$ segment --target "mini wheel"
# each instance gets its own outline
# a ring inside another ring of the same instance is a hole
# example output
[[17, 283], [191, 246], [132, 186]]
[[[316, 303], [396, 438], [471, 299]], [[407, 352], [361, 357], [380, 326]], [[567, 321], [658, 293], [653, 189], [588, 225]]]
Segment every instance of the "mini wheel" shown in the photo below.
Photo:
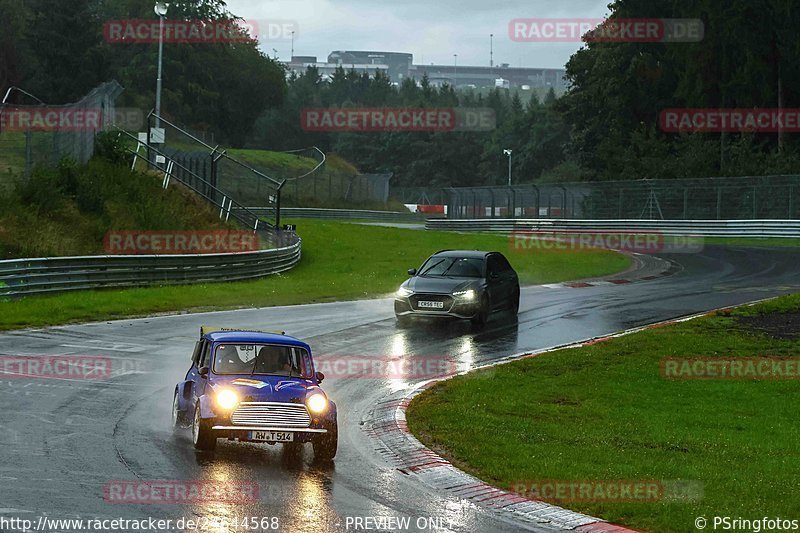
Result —
[[198, 401], [195, 407], [195, 413], [192, 428], [192, 436], [194, 447], [199, 450], [206, 451], [213, 451], [216, 446], [216, 438], [210, 426], [210, 421], [205, 421], [200, 418], [200, 405]]
[[334, 458], [337, 452], [338, 444], [338, 429], [337, 425], [335, 425], [327, 431], [329, 432], [322, 435], [313, 440], [312, 444], [316, 460], [325, 462], [330, 461]]

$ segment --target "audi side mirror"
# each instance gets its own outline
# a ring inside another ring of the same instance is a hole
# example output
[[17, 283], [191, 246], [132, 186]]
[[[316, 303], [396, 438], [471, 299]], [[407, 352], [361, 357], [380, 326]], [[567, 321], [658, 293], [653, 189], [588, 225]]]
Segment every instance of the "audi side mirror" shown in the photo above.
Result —
[[417, 271], [416, 268], [412, 268], [407, 271], [407, 272], [409, 276], [413, 276], [416, 275]]

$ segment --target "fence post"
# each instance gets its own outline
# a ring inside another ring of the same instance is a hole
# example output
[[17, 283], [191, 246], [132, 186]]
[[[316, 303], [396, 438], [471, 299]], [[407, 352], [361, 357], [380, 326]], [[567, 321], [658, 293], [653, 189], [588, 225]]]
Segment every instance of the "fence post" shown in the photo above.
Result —
[[716, 216], [716, 218], [718, 221], [721, 217], [721, 206], [722, 194], [722, 190], [719, 186], [717, 189]]
[[683, 220], [687, 220], [688, 216], [688, 188], [684, 188], [683, 193]]
[[279, 231], [280, 229], [281, 207], [281, 203], [282, 185], [278, 189], [276, 195], [276, 227]]
[[30, 130], [25, 132], [25, 138], [26, 142], [25, 149], [25, 177], [28, 178], [30, 177], [32, 169], [32, 134]]
[[[218, 189], [217, 176], [217, 157], [216, 159], [212, 153], [210, 165], [211, 169], [211, 175], [210, 180], [211, 185], [214, 189]], [[214, 197], [212, 200], [216, 198], [216, 194], [212, 189], [211, 193], [212, 193]]]

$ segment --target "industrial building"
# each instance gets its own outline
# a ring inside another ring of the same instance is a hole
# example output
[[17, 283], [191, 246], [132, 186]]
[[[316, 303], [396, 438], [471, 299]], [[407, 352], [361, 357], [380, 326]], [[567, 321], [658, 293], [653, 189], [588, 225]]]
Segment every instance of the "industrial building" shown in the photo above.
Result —
[[510, 67], [507, 63], [498, 66], [440, 65], [414, 65], [413, 55], [409, 53], [374, 51], [332, 51], [325, 62], [320, 62], [316, 56], [293, 56], [291, 61], [285, 64], [289, 70], [299, 75], [310, 66], [316, 67], [324, 79], [328, 79], [339, 66], [348, 71], [353, 70], [360, 73], [367, 72], [373, 77], [378, 70], [384, 72], [393, 83], [400, 84], [405, 78], [413, 78], [419, 82], [426, 74], [431, 84], [437, 86], [447, 84], [460, 88], [477, 88], [494, 87], [517, 88], [553, 88], [557, 90], [564, 89], [566, 85], [564, 69]]

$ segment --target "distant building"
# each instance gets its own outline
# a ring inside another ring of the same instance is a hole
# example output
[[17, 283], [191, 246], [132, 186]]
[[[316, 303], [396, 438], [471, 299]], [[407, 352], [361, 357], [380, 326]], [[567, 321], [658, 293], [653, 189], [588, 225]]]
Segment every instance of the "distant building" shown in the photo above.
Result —
[[[365, 51], [332, 51], [325, 62], [319, 62], [315, 56], [295, 56], [286, 65], [291, 73], [301, 74], [310, 66], [315, 66], [320, 72], [324, 79], [329, 79], [337, 68], [341, 66], [347, 71], [354, 70], [360, 73], [368, 72], [373, 77], [378, 70], [388, 75], [392, 82], [399, 84], [406, 78], [413, 78], [419, 83], [426, 74], [433, 86], [449, 85], [464, 88], [502, 87], [507, 88], [552, 88], [557, 90], [566, 88], [565, 69], [511, 67], [507, 64], [493, 67], [460, 65], [413, 65], [413, 54], [397, 52]], [[499, 86], [497, 80], [502, 80]]]
[[445, 83], [457, 87], [478, 87], [521, 88], [527, 85], [527, 89], [536, 88], [552, 88], [557, 90], [566, 88], [565, 69], [539, 68], [514, 68], [505, 64], [498, 67], [439, 65], [413, 65], [410, 75], [420, 81], [426, 74], [433, 85], [441, 85]]
[[355, 63], [345, 64], [326, 62], [318, 62], [316, 56], [293, 56], [290, 62], [284, 63], [288, 70], [289, 76], [292, 73], [299, 75], [303, 73], [310, 67], [316, 67], [320, 74], [323, 80], [330, 80], [337, 68], [342, 67], [346, 71], [354, 70], [359, 73], [368, 73], [372, 78], [378, 70], [389, 76], [389, 66], [385, 64], [373, 63]]
[[409, 53], [373, 51], [332, 51], [328, 57], [328, 63], [340, 65], [347, 69], [348, 65], [384, 65], [388, 67], [387, 73], [393, 82], [401, 83], [408, 75], [413, 63], [413, 55]]

